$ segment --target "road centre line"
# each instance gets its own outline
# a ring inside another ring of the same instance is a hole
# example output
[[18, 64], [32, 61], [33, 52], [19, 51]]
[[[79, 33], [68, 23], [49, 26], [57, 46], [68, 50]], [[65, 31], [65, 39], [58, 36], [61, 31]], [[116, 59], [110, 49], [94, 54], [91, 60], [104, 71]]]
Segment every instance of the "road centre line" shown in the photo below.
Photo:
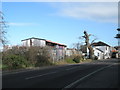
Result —
[[[41, 69], [31, 69], [33, 70], [28, 69], [28, 70], [19, 71], [11, 72], [3, 72], [5, 73], [1, 72], [0, 74], [5, 75], [9, 75], [21, 73], [33, 71], [38, 70], [43, 70]], [[70, 66], [65, 64], [65, 68], [66, 66]], [[71, 66], [75, 64], [70, 64], [70, 65]], [[59, 67], [58, 65], [57, 69]], [[61, 66], [63, 67], [64, 67], [64, 66]]]
[[[47, 73], [43, 74], [30, 77], [25, 78], [26, 80], [39, 77], [51, 74], [56, 73], [57, 73], [56, 70], [55, 72]], [[66, 69], [67, 70], [71, 70], [79, 67], [74, 67]]]
[[49, 73], [38, 75], [34, 76], [25, 78], [26, 80], [35, 78], [47, 75], [55, 73], [58, 73], [56, 71], [54, 72]]
[[[25, 78], [26, 80], [39, 77], [51, 74], [56, 73], [58, 72], [56, 71], [54, 72], [52, 72], [43, 74], [30, 77]], [[74, 69], [79, 67], [73, 67], [71, 68], [65, 69], [68, 70]]]
[[[58, 72], [56, 70], [55, 72], [47, 73], [43, 74], [30, 77], [25, 78], [26, 80], [39, 77], [51, 74], [56, 73]], [[79, 67], [74, 67], [66, 69], [67, 70], [71, 70]]]
[[92, 71], [94, 72], [90, 73], [87, 75], [79, 79], [72, 83], [68, 85], [61, 90], [63, 90], [67, 88], [72, 88], [73, 87], [78, 83], [88, 77], [104, 69], [110, 67], [114, 65], [109, 65], [107, 66], [106, 66], [96, 70], [97, 71]]

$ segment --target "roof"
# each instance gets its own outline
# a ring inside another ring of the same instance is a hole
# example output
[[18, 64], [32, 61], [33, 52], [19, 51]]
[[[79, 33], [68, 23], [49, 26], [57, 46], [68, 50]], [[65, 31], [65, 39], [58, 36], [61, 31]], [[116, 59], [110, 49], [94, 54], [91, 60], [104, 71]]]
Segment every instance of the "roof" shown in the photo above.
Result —
[[40, 40], [44, 40], [46, 39], [37, 38], [33, 37], [31, 38], [30, 38], [22, 40], [20, 41], [23, 41], [31, 39], [36, 39]]
[[67, 47], [67, 45], [62, 44], [48, 40], [39, 38], [31, 37], [33, 38], [30, 38], [22, 40], [21, 41], [29, 40], [32, 39], [43, 40], [47, 42], [48, 42], [59, 45]]
[[94, 48], [102, 52], [105, 52], [101, 50], [102, 49], [96, 48]]
[[116, 49], [120, 49], [120, 46], [115, 46], [114, 48]]
[[53, 43], [59, 45], [67, 47], [66, 46], [66, 45], [55, 42], [48, 40], [45, 41], [48, 42]]
[[101, 41], [98, 42], [94, 43], [92, 43], [92, 46], [109, 46], [109, 47], [111, 46]]

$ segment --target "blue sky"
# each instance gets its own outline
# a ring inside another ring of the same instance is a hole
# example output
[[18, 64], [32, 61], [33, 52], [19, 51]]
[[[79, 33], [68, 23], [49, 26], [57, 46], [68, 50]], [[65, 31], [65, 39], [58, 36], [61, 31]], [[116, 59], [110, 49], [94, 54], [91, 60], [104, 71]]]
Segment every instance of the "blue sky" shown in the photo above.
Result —
[[[118, 3], [116, 2], [112, 3], [108, 2], [102, 2], [104, 3], [98, 2], [68, 2], [70, 3], [64, 2], [3, 2], [2, 5], [2, 10], [4, 14], [5, 19], [8, 23], [9, 25], [7, 36], [10, 45], [14, 45], [21, 44], [21, 40], [24, 39], [32, 37], [42, 38], [45, 39], [60, 43], [65, 44], [69, 47], [73, 47], [73, 43], [81, 42], [83, 41], [78, 39], [79, 36], [83, 36], [83, 32], [84, 30], [89, 31], [87, 32], [94, 35], [99, 39], [96, 41], [102, 41], [107, 43], [111, 45], [112, 46], [116, 46], [118, 41], [114, 38], [117, 33], [118, 23], [118, 19], [117, 21], [118, 15]], [[95, 37], [91, 38], [92, 39]]]

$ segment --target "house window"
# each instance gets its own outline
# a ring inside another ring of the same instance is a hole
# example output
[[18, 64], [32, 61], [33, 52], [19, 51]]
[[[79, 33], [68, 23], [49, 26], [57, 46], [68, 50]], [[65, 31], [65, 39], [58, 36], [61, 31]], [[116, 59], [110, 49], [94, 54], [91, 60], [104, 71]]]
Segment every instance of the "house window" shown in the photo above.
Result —
[[99, 52], [98, 55], [99, 57]]

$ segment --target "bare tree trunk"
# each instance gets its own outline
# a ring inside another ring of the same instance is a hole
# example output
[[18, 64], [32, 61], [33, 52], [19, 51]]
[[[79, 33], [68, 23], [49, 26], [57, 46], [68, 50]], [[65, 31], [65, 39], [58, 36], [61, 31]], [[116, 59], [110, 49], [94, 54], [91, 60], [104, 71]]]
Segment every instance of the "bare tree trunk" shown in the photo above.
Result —
[[90, 33], [89, 35], [85, 30], [84, 32], [84, 36], [83, 37], [85, 38], [85, 42], [87, 47], [89, 50], [89, 58], [92, 59], [93, 59], [93, 55], [94, 53], [93, 48], [92, 48], [90, 43], [89, 42]]
[[94, 52], [92, 47], [91, 46], [91, 45], [88, 46], [89, 52], [89, 58], [92, 59], [93, 59]]

